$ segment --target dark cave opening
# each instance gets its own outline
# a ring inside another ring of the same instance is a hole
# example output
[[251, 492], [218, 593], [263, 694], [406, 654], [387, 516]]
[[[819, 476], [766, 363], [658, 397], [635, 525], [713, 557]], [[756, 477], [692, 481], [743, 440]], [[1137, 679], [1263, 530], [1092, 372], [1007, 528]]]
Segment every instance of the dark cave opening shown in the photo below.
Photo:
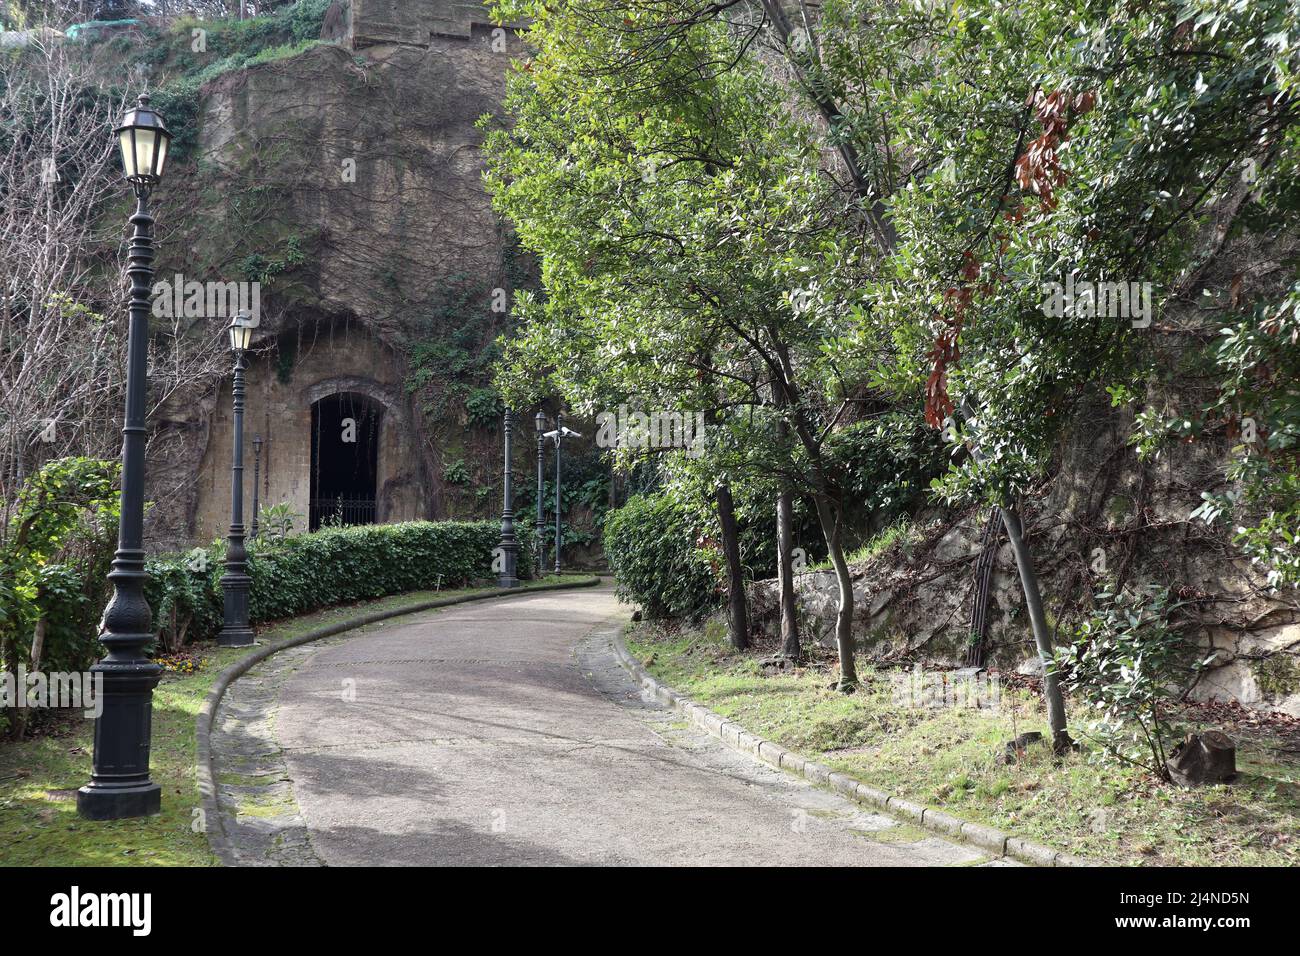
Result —
[[379, 437], [382, 409], [378, 403], [363, 394], [342, 392], [321, 399], [312, 405], [311, 478], [309, 528], [314, 531], [323, 525], [355, 525], [376, 523], [376, 510]]

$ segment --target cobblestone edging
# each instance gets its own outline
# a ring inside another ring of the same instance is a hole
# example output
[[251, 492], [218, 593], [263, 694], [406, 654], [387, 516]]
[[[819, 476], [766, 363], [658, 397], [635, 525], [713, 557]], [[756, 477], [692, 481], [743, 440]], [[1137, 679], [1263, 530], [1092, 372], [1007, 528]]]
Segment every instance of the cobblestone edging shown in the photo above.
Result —
[[[218, 784], [211, 739], [216, 715], [231, 684], [259, 664], [281, 652], [396, 617], [477, 601], [507, 599], [548, 591], [582, 588], [600, 584], [600, 578], [594, 575], [574, 581], [424, 601], [415, 604], [364, 613], [315, 628], [292, 638], [265, 646], [227, 666], [217, 677], [201, 705], [196, 721], [196, 775], [209, 843], [216, 856], [227, 866], [241, 862], [221, 811], [221, 790], [242, 789], [239, 784]], [[270, 744], [271, 725], [264, 719], [259, 727], [251, 728], [247, 736], [253, 750], [235, 755], [256, 765], [247, 767], [250, 777], [274, 777], [270, 784], [250, 787], [263, 800], [292, 801], [291, 784], [279, 777], [273, 755], [268, 751], [259, 751], [258, 743]], [[242, 703], [268, 704], [273, 699], [283, 675], [278, 667], [255, 695], [256, 700]], [[305, 841], [305, 827], [300, 835], [294, 826], [289, 850], [311, 851]], [[278, 844], [283, 843], [284, 827], [272, 835]]]
[[923, 806], [868, 786], [747, 731], [654, 678], [628, 650], [620, 634], [615, 633], [611, 642], [615, 655], [644, 691], [665, 705], [677, 709], [698, 728], [718, 738], [731, 749], [747, 754], [769, 765], [803, 777], [815, 785], [827, 787], [863, 805], [887, 812], [945, 836], [958, 839], [990, 852], [1036, 866], [1088, 867], [1096, 863], [1040, 845], [985, 825], [962, 820], [943, 811]]

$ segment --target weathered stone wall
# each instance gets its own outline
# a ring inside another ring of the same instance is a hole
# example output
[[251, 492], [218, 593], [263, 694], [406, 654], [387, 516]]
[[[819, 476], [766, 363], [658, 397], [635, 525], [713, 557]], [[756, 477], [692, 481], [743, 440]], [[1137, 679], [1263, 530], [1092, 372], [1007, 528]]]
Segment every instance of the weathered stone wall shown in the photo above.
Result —
[[[287, 503], [301, 518], [295, 525], [300, 531], [306, 527], [311, 489], [312, 404], [320, 399], [342, 392], [362, 393], [380, 404], [377, 494], [377, 520], [384, 522], [423, 518], [427, 499], [414, 442], [409, 400], [402, 386], [404, 370], [400, 357], [358, 326], [304, 329], [294, 349], [295, 361], [281, 367], [269, 351], [256, 357], [246, 372], [245, 467], [245, 524], [251, 524], [254, 461], [253, 436], [262, 436], [260, 504]], [[201, 541], [224, 535], [229, 524], [233, 430], [230, 381], [223, 382], [210, 425], [208, 444], [198, 472], [195, 535]]]
[[348, 37], [350, 44], [358, 49], [377, 44], [392, 43], [420, 46], [427, 45], [434, 36], [470, 37], [474, 26], [494, 27], [487, 5], [473, 0], [352, 0], [352, 15]]
[[[288, 260], [290, 246], [299, 253], [261, 284], [261, 321], [249, 374], [248, 458], [255, 430], [273, 434], [267, 449], [272, 475], [269, 503], [284, 500], [306, 513], [310, 410], [301, 383], [353, 376], [382, 388], [402, 414], [385, 415], [385, 443], [403, 462], [382, 467], [380, 513], [388, 520], [465, 514], [441, 479], [445, 456], [465, 457], [476, 477], [495, 473], [496, 434], [470, 435], [463, 408], [412, 402], [405, 387], [411, 343], [436, 341], [474, 312], [482, 316], [483, 344], [504, 330], [505, 314], [492, 312], [494, 288], [513, 292], [505, 259], [510, 237], [482, 186], [479, 117], [499, 110], [509, 58], [522, 49], [513, 32], [495, 29], [478, 3], [353, 1], [343, 41], [221, 77], [203, 90], [199, 138], [199, 208], [169, 221], [187, 223], [184, 237], [170, 237], [169, 268], [186, 271], [186, 261], [214, 262], [223, 279], [236, 278], [251, 254]], [[179, 547], [220, 534], [228, 523], [229, 380], [216, 389], [206, 382], [170, 401], [156, 416], [150, 463], [150, 544], [159, 550]], [[318, 330], [348, 328], [347, 345], [319, 345]], [[281, 346], [305, 338], [318, 341], [315, 352], [287, 356]], [[277, 385], [275, 371], [296, 363], [292, 387]], [[223, 319], [194, 334], [218, 338]]]
[[[1211, 441], [1175, 447], [1155, 462], [1142, 464], [1126, 441], [1132, 426], [1132, 415], [1104, 407], [1085, 411], [1063, 447], [1056, 474], [1040, 497], [1025, 503], [1026, 530], [1040, 579], [1050, 627], [1058, 628], [1057, 643], [1069, 640], [1070, 623], [1104, 580], [1166, 582], [1190, 603], [1185, 633], [1217, 658], [1192, 691], [1195, 698], [1230, 700], [1300, 716], [1300, 596], [1293, 591], [1269, 592], [1262, 572], [1234, 552], [1224, 530], [1187, 520], [1215, 473], [1222, 474], [1228, 443]], [[987, 509], [974, 509], [956, 516], [932, 512], [918, 519], [916, 535], [853, 570], [855, 636], [871, 658], [892, 664], [923, 660], [943, 666], [961, 666], [969, 642], [975, 571]], [[1005, 534], [1001, 531], [991, 581], [986, 663], [1000, 667], [1039, 670], [1015, 561]], [[809, 571], [794, 576], [804, 638], [833, 647], [838, 591], [832, 571]], [[751, 589], [755, 625], [774, 638], [779, 630], [776, 582], [759, 581]]]

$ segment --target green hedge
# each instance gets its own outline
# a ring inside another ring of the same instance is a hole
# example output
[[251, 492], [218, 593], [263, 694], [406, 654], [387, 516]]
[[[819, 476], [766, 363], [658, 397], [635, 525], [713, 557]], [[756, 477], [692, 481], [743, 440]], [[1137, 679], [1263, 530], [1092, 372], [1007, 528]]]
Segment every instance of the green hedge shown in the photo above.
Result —
[[[328, 604], [345, 603], [414, 590], [462, 587], [477, 579], [492, 578], [492, 552], [499, 542], [501, 525], [493, 521], [471, 522], [416, 522], [331, 529], [289, 539], [280, 547], [255, 555], [249, 566], [253, 580], [250, 611], [254, 623], [294, 615]], [[530, 550], [523, 571], [531, 572]]]
[[716, 577], [706, 558], [696, 547], [698, 533], [688, 515], [668, 494], [634, 496], [622, 507], [606, 515], [604, 527], [604, 550], [614, 573], [619, 596], [640, 605], [648, 618], [674, 617], [695, 618], [717, 606], [720, 598]]
[[[253, 546], [250, 550], [250, 620], [256, 624], [310, 612], [319, 608], [411, 591], [455, 588], [492, 577], [492, 553], [500, 538], [499, 521], [421, 522], [334, 528]], [[146, 592], [162, 642], [171, 645], [214, 637], [223, 620], [220, 578], [223, 571], [224, 543], [219, 541], [210, 548], [154, 558], [146, 565], [150, 576]], [[520, 528], [519, 577], [532, 578], [533, 563], [532, 529]]]
[[[459, 588], [478, 580], [493, 579], [492, 552], [499, 542], [500, 526], [498, 521], [447, 521], [332, 528], [250, 547], [250, 618], [254, 625], [323, 608], [410, 591]], [[221, 579], [226, 542], [182, 554], [158, 555], [145, 562], [149, 578], [145, 588], [161, 650], [214, 637], [222, 625]], [[107, 594], [101, 564], [92, 563], [89, 578], [79, 564], [49, 564], [40, 571], [45, 586], [43, 608], [49, 624], [44, 658], [46, 669], [83, 669], [104, 654], [94, 623], [102, 611]], [[520, 527], [519, 577], [527, 579], [534, 575], [534, 534], [532, 528]], [[30, 624], [20, 628], [26, 639], [11, 642], [11, 653], [22, 652], [30, 641]]]
[[[0, 551], [0, 668], [12, 671], [27, 663], [37, 618], [47, 622], [42, 670], [83, 670], [104, 655], [95, 626], [110, 592], [105, 578], [116, 520], [115, 463], [71, 458], [50, 463], [27, 486], [11, 523], [10, 548]], [[418, 522], [338, 528], [253, 545], [250, 550], [250, 617], [254, 625], [323, 608], [410, 591], [457, 588], [493, 577], [493, 552], [500, 540], [500, 523], [493, 521]], [[186, 553], [155, 556], [147, 561], [146, 597], [152, 610], [158, 652], [216, 636], [222, 624], [221, 577], [225, 555], [225, 541]], [[519, 577], [534, 577], [534, 529], [520, 525]], [[7, 715], [0, 710], [0, 734], [6, 730]]]

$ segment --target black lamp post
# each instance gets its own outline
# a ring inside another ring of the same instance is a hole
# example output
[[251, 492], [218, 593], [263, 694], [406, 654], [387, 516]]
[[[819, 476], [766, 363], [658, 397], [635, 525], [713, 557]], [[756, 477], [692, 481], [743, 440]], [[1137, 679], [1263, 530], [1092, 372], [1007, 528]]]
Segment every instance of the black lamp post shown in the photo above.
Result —
[[259, 436], [254, 436], [253, 442], [254, 448], [254, 484], [252, 506], [252, 518], [249, 536], [249, 540], [256, 540], [259, 530], [259, 501], [260, 461], [263, 439]]
[[581, 434], [568, 428], [563, 425], [563, 414], [557, 412], [556, 429], [545, 433], [544, 437], [554, 439], [556, 451], [555, 455], [556, 463], [555, 473], [556, 479], [555, 502], [555, 555], [554, 570], [556, 574], [561, 572], [562, 517], [561, 512], [561, 451], [563, 439], [574, 437], [581, 438]]
[[109, 653], [92, 668], [103, 678], [103, 709], [95, 724], [91, 780], [77, 792], [78, 814], [94, 821], [151, 815], [161, 810], [161, 789], [149, 777], [153, 687], [157, 685], [162, 669], [145, 655], [152, 641], [151, 610], [143, 593], [146, 580], [143, 544], [145, 425], [148, 331], [153, 270], [153, 219], [148, 210], [148, 197], [164, 175], [170, 138], [162, 115], [151, 109], [147, 95], [141, 95], [136, 106], [127, 112], [116, 131], [125, 175], [137, 199], [127, 270], [130, 280], [127, 373], [118, 546], [108, 577], [114, 591], [103, 614], [99, 638]]
[[218, 641], [219, 646], [238, 647], [253, 645], [256, 637], [249, 623], [248, 598], [251, 580], [247, 572], [247, 555], [243, 522], [243, 433], [245, 353], [249, 346], [253, 331], [253, 324], [247, 313], [239, 312], [229, 326], [230, 346], [235, 358], [232, 392], [234, 418], [233, 429], [232, 484], [232, 514], [224, 573], [221, 578], [224, 618]]
[[535, 415], [535, 424], [537, 436], [537, 475], [536, 520], [535, 528], [537, 553], [537, 571], [539, 578], [542, 574], [542, 569], [545, 565], [544, 520], [544, 448], [547, 419], [544, 413], [540, 411]]
[[519, 545], [515, 534], [512, 488], [511, 448], [512, 436], [512, 414], [507, 408], [503, 417], [504, 444], [503, 485], [503, 508], [501, 526], [501, 540], [499, 546], [503, 559], [498, 579], [498, 586], [504, 588], [513, 588], [519, 585], [517, 574], [517, 556]]

